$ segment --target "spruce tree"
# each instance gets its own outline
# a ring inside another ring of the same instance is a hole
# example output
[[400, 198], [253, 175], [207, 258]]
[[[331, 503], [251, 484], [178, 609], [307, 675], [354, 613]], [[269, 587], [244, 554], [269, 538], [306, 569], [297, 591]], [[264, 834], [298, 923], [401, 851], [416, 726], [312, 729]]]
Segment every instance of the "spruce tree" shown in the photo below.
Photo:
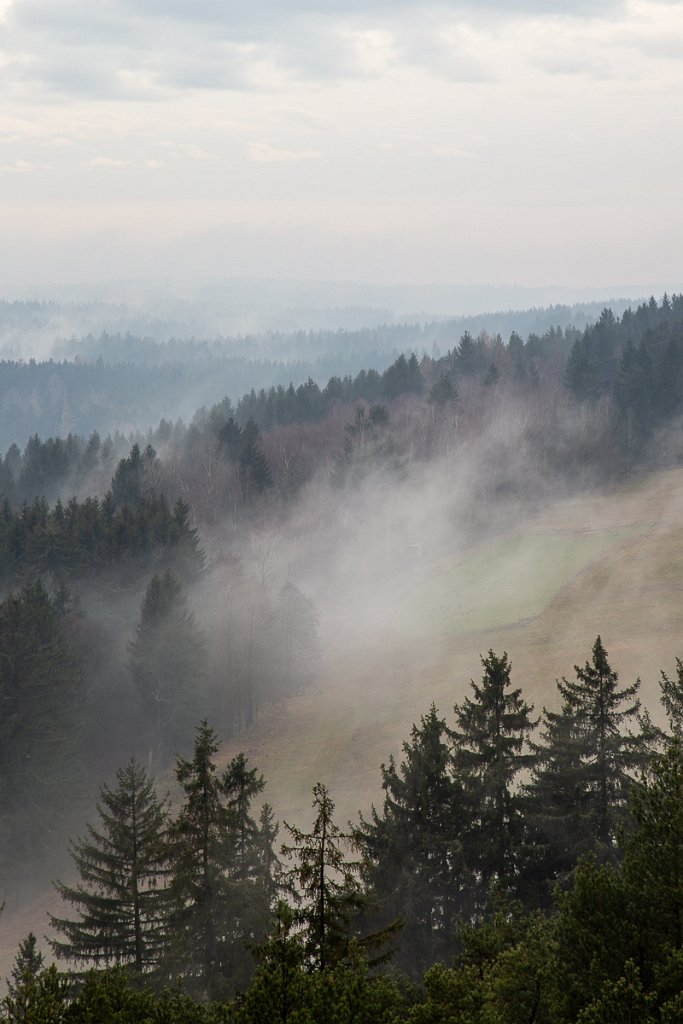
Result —
[[[574, 732], [575, 765], [580, 767], [588, 797], [586, 816], [596, 843], [605, 852], [614, 848], [618, 825], [624, 820], [629, 793], [633, 785], [635, 773], [646, 764], [649, 754], [646, 738], [640, 730], [640, 702], [637, 696], [640, 685], [639, 681], [626, 688], [618, 688], [618, 674], [611, 669], [605, 649], [599, 635], [593, 645], [591, 661], [575, 668], [576, 680], [564, 679], [557, 684], [565, 705], [565, 714], [571, 714], [577, 723]], [[639, 733], [634, 734], [623, 731], [632, 723], [639, 727]]]
[[338, 961], [347, 951], [351, 935], [351, 921], [365, 903], [359, 878], [361, 867], [359, 860], [351, 860], [354, 836], [345, 832], [333, 821], [334, 805], [324, 784], [316, 783], [313, 789], [313, 806], [315, 818], [311, 831], [307, 833], [285, 822], [290, 841], [282, 845], [281, 853], [295, 863], [289, 871], [290, 882], [297, 904], [295, 919], [302, 929], [307, 957], [311, 965], [318, 970], [322, 970]]
[[676, 673], [675, 678], [671, 678], [662, 670], [661, 675], [660, 686], [661, 694], [661, 702], [667, 716], [672, 734], [679, 737], [683, 736], [683, 662], [680, 658], [676, 658]]
[[417, 978], [435, 959], [447, 959], [455, 950], [457, 920], [471, 911], [469, 892], [472, 880], [464, 859], [463, 838], [466, 828], [463, 786], [453, 772], [449, 731], [433, 704], [418, 725], [413, 725], [410, 741], [403, 744], [404, 757], [399, 766], [391, 756], [387, 765], [382, 765], [382, 784], [385, 794], [381, 815], [374, 807], [369, 821], [361, 820], [358, 836], [365, 855], [364, 876], [372, 903], [378, 904], [382, 926], [400, 919], [399, 948], [394, 957], [397, 964], [411, 976]]
[[116, 788], [102, 784], [98, 806], [98, 826], [88, 825], [87, 837], [72, 843], [72, 857], [81, 881], [73, 887], [58, 881], [55, 886], [62, 899], [76, 910], [76, 916], [69, 918], [50, 915], [51, 924], [65, 938], [51, 941], [51, 946], [57, 957], [86, 965], [124, 965], [140, 973], [155, 969], [167, 939], [168, 895], [166, 884], [169, 867], [168, 822], [168, 803], [157, 798], [153, 780], [134, 758], [126, 767], [116, 771]]
[[267, 931], [270, 890], [264, 882], [259, 855], [262, 838], [252, 815], [251, 801], [263, 788], [263, 780], [256, 769], [250, 769], [244, 756], [239, 754], [222, 774], [218, 771], [215, 760], [219, 747], [215, 732], [203, 721], [197, 729], [192, 760], [178, 758], [176, 773], [185, 798], [174, 826], [174, 861], [171, 887], [173, 902], [172, 920], [173, 938], [165, 968], [171, 977], [182, 977], [190, 993], [210, 1000], [220, 998], [246, 986], [253, 969], [252, 959], [245, 954], [246, 946], [262, 941]]
[[34, 1019], [38, 992], [38, 985], [40, 976], [44, 969], [44, 957], [38, 948], [35, 934], [32, 932], [21, 942], [11, 970], [11, 979], [7, 979], [7, 995], [3, 1002], [4, 1018], [13, 1024], [27, 1024]]
[[527, 748], [529, 735], [536, 724], [531, 717], [534, 708], [523, 701], [520, 689], [511, 689], [511, 665], [505, 652], [499, 657], [491, 650], [482, 661], [484, 672], [481, 684], [471, 683], [475, 696], [454, 707], [456, 719], [454, 762], [465, 789], [471, 823], [466, 841], [468, 863], [478, 876], [480, 907], [485, 905], [491, 883], [495, 882], [505, 887], [513, 885], [519, 869], [519, 852], [522, 836], [522, 823], [520, 798], [514, 787], [518, 774], [533, 764], [534, 756]]
[[536, 759], [529, 783], [523, 787], [525, 842], [522, 858], [523, 894], [533, 905], [549, 906], [554, 884], [568, 877], [580, 856], [589, 852], [595, 844], [588, 813], [590, 795], [588, 790], [587, 767], [577, 756], [577, 744], [581, 744], [581, 727], [569, 702], [565, 700], [560, 712], [551, 712], [544, 708], [540, 742], [532, 744]]

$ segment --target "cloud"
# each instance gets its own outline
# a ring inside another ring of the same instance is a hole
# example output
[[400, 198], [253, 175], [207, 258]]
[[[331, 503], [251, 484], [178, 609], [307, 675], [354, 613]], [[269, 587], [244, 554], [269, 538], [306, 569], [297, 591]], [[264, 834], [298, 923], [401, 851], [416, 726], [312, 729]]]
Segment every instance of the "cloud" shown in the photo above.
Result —
[[251, 161], [267, 163], [282, 162], [297, 162], [318, 159], [322, 157], [322, 153], [316, 150], [296, 151], [274, 147], [264, 142], [250, 142], [245, 145], [246, 154]]
[[23, 160], [16, 160], [13, 164], [0, 165], [0, 171], [19, 174], [26, 174], [31, 173], [37, 170], [45, 169], [31, 162]]
[[[9, 7], [0, 0], [0, 14], [4, 11], [8, 53], [23, 54], [26, 66], [4, 71], [18, 81], [37, 84], [52, 92], [96, 98], [151, 99], [182, 90], [243, 90], [272, 88], [278, 74], [313, 80], [345, 79], [382, 74], [407, 58], [455, 81], [487, 78], [476, 56], [457, 38], [444, 37], [444, 30], [461, 34], [482, 22], [509, 22], [531, 17], [592, 18], [624, 9], [621, 0], [507, 0], [449, 0], [421, 5], [418, 13], [412, 0], [298, 0], [285, 4], [280, 0], [69, 0], [15, 0]], [[403, 24], [415, 27], [418, 15], [430, 28], [409, 40], [400, 37]]]
[[83, 166], [90, 167], [97, 167], [118, 168], [131, 166], [131, 161], [113, 158], [105, 156], [99, 156], [84, 162]]

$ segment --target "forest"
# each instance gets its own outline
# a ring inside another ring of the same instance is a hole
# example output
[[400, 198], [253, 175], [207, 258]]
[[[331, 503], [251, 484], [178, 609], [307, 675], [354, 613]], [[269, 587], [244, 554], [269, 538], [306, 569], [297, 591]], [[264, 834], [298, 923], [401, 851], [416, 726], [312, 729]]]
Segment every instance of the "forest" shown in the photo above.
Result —
[[[8, 1021], [319, 1021], [447, 1024], [672, 1022], [682, 1020], [683, 664], [661, 672], [658, 706], [641, 705], [638, 679], [621, 686], [596, 626], [548, 698], [538, 702], [513, 685], [508, 653], [483, 653], [480, 676], [445, 718], [428, 697], [399, 754], [388, 747], [375, 784], [381, 798], [346, 822], [335, 814], [335, 775], [316, 781], [307, 823], [280, 821], [248, 750], [259, 722], [285, 720], [291, 702], [304, 702], [319, 688], [334, 616], [385, 604], [410, 572], [447, 549], [463, 557], [557, 501], [632, 484], [683, 463], [683, 295], [665, 296], [633, 308], [605, 309], [587, 326], [552, 324], [524, 338], [435, 325], [407, 345], [409, 328], [386, 329], [380, 342], [387, 359], [335, 370], [324, 384], [312, 375], [218, 397], [184, 418], [166, 416], [131, 430], [57, 434], [9, 444], [0, 460], [0, 817], [0, 895], [6, 917], [55, 879], [47, 940], [28, 933], [17, 951], [1, 1013]], [[11, 365], [13, 389], [24, 372], [49, 380], [58, 365], [89, 389], [88, 374], [98, 374], [137, 401], [168, 370], [184, 377], [174, 360], [106, 365], [96, 347], [72, 363]], [[217, 375], [210, 348], [201, 372]], [[313, 352], [331, 343], [322, 335], [309, 339]]]

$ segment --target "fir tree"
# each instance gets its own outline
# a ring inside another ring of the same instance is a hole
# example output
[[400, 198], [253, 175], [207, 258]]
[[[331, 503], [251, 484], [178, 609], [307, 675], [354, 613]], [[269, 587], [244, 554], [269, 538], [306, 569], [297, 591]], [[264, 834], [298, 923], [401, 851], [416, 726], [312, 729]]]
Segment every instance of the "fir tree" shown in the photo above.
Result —
[[156, 967], [167, 939], [168, 894], [166, 888], [169, 862], [167, 801], [157, 798], [153, 780], [133, 758], [127, 766], [116, 772], [116, 788], [112, 789], [105, 784], [101, 787], [98, 808], [99, 822], [97, 827], [88, 824], [87, 837], [72, 844], [72, 856], [81, 881], [75, 887], [56, 882], [57, 893], [78, 912], [76, 918], [50, 917], [52, 926], [65, 937], [50, 943], [57, 957], [84, 964], [129, 966], [137, 972], [148, 972]]
[[419, 977], [424, 969], [436, 959], [447, 959], [455, 950], [457, 920], [471, 911], [468, 892], [472, 879], [464, 860], [463, 838], [466, 828], [463, 787], [453, 772], [449, 731], [434, 705], [412, 730], [410, 741], [403, 744], [404, 758], [399, 766], [392, 757], [382, 768], [382, 784], [385, 794], [381, 815], [373, 808], [370, 821], [361, 820], [359, 839], [366, 856], [364, 875], [372, 902], [379, 905], [381, 922], [385, 927], [398, 918], [401, 922], [400, 947], [395, 956], [396, 962], [413, 977]]
[[619, 823], [624, 820], [627, 800], [633, 784], [634, 773], [646, 764], [649, 753], [645, 737], [623, 732], [630, 722], [639, 726], [640, 702], [637, 697], [640, 681], [622, 689], [618, 688], [618, 674], [611, 669], [605, 649], [599, 635], [592, 647], [592, 659], [582, 667], [575, 665], [576, 681], [564, 679], [557, 684], [565, 705], [565, 714], [573, 715], [577, 727], [574, 733], [574, 764], [580, 765], [589, 799], [586, 815], [596, 842], [605, 852], [613, 848]]
[[318, 782], [313, 789], [313, 806], [315, 817], [312, 830], [307, 833], [285, 822], [290, 841], [282, 845], [281, 853], [295, 863], [288, 873], [297, 903], [295, 918], [303, 931], [306, 953], [310, 963], [318, 970], [323, 970], [345, 955], [351, 936], [351, 922], [364, 903], [359, 877], [361, 866], [359, 861], [349, 859], [353, 846], [353, 835], [342, 831], [333, 819], [334, 805], [325, 786]]
[[469, 863], [479, 876], [482, 906], [493, 880], [505, 886], [512, 885], [519, 869], [518, 858], [522, 827], [519, 796], [513, 789], [517, 774], [533, 764], [534, 756], [526, 750], [527, 740], [536, 723], [530, 718], [534, 709], [523, 701], [520, 689], [510, 689], [511, 666], [506, 653], [499, 657], [491, 650], [482, 661], [484, 672], [481, 684], [471, 683], [474, 695], [455, 707], [456, 720], [454, 762], [465, 786], [471, 817], [471, 827], [467, 842]]
[[262, 941], [267, 931], [270, 891], [264, 880], [259, 854], [262, 848], [262, 837], [252, 815], [251, 801], [263, 788], [263, 780], [256, 769], [249, 769], [244, 755], [239, 754], [222, 774], [217, 771], [215, 758], [219, 745], [213, 730], [204, 721], [197, 729], [192, 760], [178, 759], [176, 772], [185, 800], [174, 826], [174, 862], [171, 888], [174, 904], [172, 917], [173, 939], [166, 965], [169, 974], [182, 977], [191, 993], [212, 1000], [246, 987], [254, 967], [245, 947]]

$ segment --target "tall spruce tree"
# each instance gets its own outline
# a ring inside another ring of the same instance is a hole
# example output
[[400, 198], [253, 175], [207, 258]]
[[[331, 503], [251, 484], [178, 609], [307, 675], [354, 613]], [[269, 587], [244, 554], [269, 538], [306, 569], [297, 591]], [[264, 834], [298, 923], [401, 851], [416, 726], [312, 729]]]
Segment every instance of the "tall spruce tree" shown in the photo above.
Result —
[[394, 955], [395, 962], [412, 977], [419, 978], [426, 967], [438, 959], [448, 959], [455, 951], [457, 920], [471, 911], [469, 893], [472, 879], [465, 863], [463, 842], [466, 826], [463, 786], [453, 772], [449, 731], [433, 704], [418, 725], [413, 725], [410, 741], [403, 743], [404, 758], [398, 766], [392, 756], [387, 765], [382, 765], [382, 784], [385, 794], [381, 815], [374, 807], [369, 821], [361, 820], [359, 840], [365, 854], [364, 876], [372, 902], [378, 905], [380, 921], [385, 927], [395, 920], [400, 920], [399, 948]]
[[172, 976], [182, 976], [190, 993], [212, 999], [221, 994], [228, 956], [223, 937], [228, 927], [231, 909], [231, 891], [227, 878], [229, 813], [225, 804], [222, 784], [214, 761], [219, 745], [214, 732], [205, 720], [197, 727], [192, 760], [178, 759], [175, 773], [186, 798], [173, 827], [174, 857], [172, 884], [173, 909], [172, 918], [173, 941], [168, 953], [165, 966]]
[[[599, 635], [593, 645], [591, 661], [575, 668], [576, 680], [560, 679], [557, 684], [562, 703], [559, 712], [544, 710], [543, 727], [539, 744], [534, 745], [537, 761], [524, 792], [527, 834], [525, 865], [525, 895], [534, 903], [548, 904], [554, 882], [568, 877], [583, 854], [594, 853], [598, 860], [615, 858], [618, 854], [616, 842], [619, 828], [627, 819], [628, 799], [639, 770], [645, 767], [650, 757], [654, 732], [647, 717], [640, 715], [639, 681], [621, 690]], [[627, 731], [630, 724], [637, 727], [635, 732]]]
[[173, 939], [166, 962], [166, 969], [170, 977], [182, 977], [190, 993], [211, 1000], [224, 997], [246, 987], [253, 969], [252, 959], [245, 955], [245, 946], [263, 941], [267, 930], [270, 891], [264, 883], [258, 856], [262, 837], [252, 815], [251, 801], [263, 788], [263, 780], [256, 769], [249, 769], [244, 755], [238, 755], [223, 773], [218, 772], [215, 760], [219, 747], [215, 732], [203, 721], [197, 729], [192, 760], [178, 758], [176, 775], [186, 797], [174, 825], [174, 858], [172, 884], [173, 909], [172, 916]]
[[507, 888], [513, 885], [519, 869], [518, 857], [522, 836], [521, 801], [514, 787], [518, 773], [534, 764], [534, 756], [528, 749], [528, 738], [536, 724], [531, 717], [534, 708], [523, 701], [521, 689], [511, 689], [511, 666], [506, 653], [499, 657], [490, 649], [487, 657], [481, 659], [484, 671], [481, 684], [471, 683], [474, 695], [454, 707], [456, 719], [454, 762], [464, 785], [471, 823], [467, 839], [468, 863], [478, 876], [480, 908], [485, 905], [492, 881]]
[[[639, 681], [620, 689], [618, 685], [618, 674], [611, 669], [606, 651], [599, 635], [593, 644], [591, 661], [575, 668], [576, 680], [562, 679], [557, 685], [565, 705], [565, 714], [571, 715], [577, 723], [574, 732], [575, 765], [580, 768], [588, 798], [586, 814], [596, 844], [605, 852], [614, 848], [618, 826], [625, 818], [628, 797], [633, 785], [635, 773], [646, 764], [649, 756], [647, 737], [642, 734], [638, 693], [640, 685]], [[637, 727], [637, 733], [625, 732], [630, 724]]]
[[77, 911], [73, 918], [50, 916], [51, 924], [65, 938], [51, 941], [55, 956], [85, 965], [123, 965], [141, 973], [155, 970], [168, 937], [168, 892], [166, 886], [169, 868], [168, 821], [168, 803], [157, 798], [153, 780], [134, 758], [126, 767], [117, 771], [115, 789], [102, 784], [98, 806], [99, 825], [87, 825], [87, 837], [72, 843], [72, 856], [81, 881], [74, 887], [58, 882], [54, 885], [62, 899]]
[[325, 785], [317, 782], [313, 789], [313, 806], [315, 818], [311, 831], [307, 833], [284, 822], [291, 842], [282, 844], [281, 853], [295, 863], [289, 872], [290, 883], [297, 903], [295, 918], [303, 931], [306, 954], [310, 963], [315, 969], [324, 970], [346, 955], [351, 937], [352, 920], [365, 903], [359, 878], [361, 867], [359, 860], [353, 860], [353, 834], [344, 832], [334, 821], [334, 804]]
[[554, 884], [569, 877], [580, 856], [586, 854], [593, 848], [595, 839], [590, 820], [589, 768], [577, 753], [583, 741], [581, 724], [570, 701], [565, 698], [559, 713], [544, 708], [539, 742], [531, 743], [536, 759], [529, 781], [523, 788], [525, 839], [522, 857], [520, 891], [527, 903], [546, 907], [551, 904]]

